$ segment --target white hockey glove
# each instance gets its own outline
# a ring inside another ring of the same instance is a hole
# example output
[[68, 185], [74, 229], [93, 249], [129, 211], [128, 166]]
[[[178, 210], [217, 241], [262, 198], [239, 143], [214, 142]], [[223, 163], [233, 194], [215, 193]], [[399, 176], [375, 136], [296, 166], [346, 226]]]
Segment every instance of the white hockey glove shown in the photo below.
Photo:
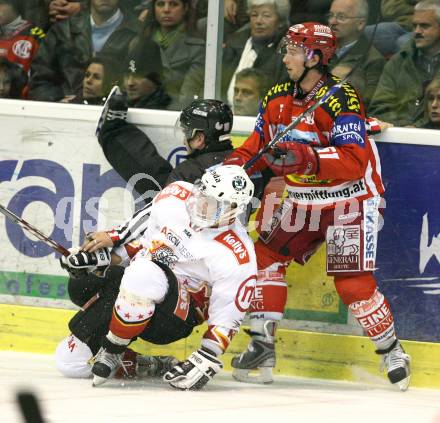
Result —
[[201, 349], [192, 353], [187, 360], [176, 365], [163, 376], [164, 381], [168, 382], [172, 387], [183, 390], [199, 390], [205, 386], [209, 380], [213, 378], [223, 367], [222, 362], [205, 350]]
[[66, 270], [72, 277], [77, 278], [83, 277], [89, 273], [93, 272], [97, 277], [104, 277], [110, 265], [111, 261], [110, 248], [102, 248], [93, 253], [82, 251], [76, 251], [66, 257], [62, 256], [60, 260], [61, 267]]

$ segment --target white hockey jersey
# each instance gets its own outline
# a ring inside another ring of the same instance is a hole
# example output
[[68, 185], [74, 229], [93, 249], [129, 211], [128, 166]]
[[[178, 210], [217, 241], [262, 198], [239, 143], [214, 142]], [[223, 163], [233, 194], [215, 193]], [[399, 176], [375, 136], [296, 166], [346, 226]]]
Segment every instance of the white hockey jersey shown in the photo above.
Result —
[[[133, 261], [144, 256], [168, 265], [177, 277], [179, 284], [186, 289], [199, 305], [209, 297], [208, 307], [204, 314], [209, 327], [223, 328], [222, 332], [225, 336], [229, 330], [237, 332], [252, 298], [256, 280], [257, 268], [253, 243], [244, 227], [237, 219], [231, 226], [196, 230], [191, 227], [185, 201], [190, 196], [193, 185], [182, 180], [169, 185], [155, 197], [149, 210], [148, 226], [140, 240], [141, 248], [135, 255]], [[128, 244], [125, 249], [131, 250]]]

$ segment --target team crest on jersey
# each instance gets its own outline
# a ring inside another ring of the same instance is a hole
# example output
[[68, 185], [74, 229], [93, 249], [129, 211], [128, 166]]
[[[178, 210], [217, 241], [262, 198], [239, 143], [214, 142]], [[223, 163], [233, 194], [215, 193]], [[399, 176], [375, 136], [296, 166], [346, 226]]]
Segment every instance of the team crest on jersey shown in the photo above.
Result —
[[232, 230], [228, 230], [228, 231], [221, 233], [213, 239], [220, 243], [229, 249], [234, 255], [237, 261], [240, 265], [245, 264], [250, 262], [249, 255], [247, 250], [244, 244], [238, 236]]
[[149, 250], [150, 255], [152, 260], [157, 261], [171, 267], [177, 262], [178, 258], [174, 253], [173, 249], [168, 246], [161, 241], [152, 240], [152, 246]]
[[327, 231], [327, 272], [339, 272], [356, 271], [360, 270], [360, 233], [361, 233], [359, 225], [346, 225], [342, 226], [330, 226]]

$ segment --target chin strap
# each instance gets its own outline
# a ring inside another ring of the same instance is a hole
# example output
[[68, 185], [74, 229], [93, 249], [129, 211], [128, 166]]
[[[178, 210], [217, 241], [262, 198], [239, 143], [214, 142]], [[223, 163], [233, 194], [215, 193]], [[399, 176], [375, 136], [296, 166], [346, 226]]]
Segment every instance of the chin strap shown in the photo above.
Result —
[[[295, 82], [295, 98], [299, 99], [300, 100], [304, 99], [307, 94], [308, 93], [304, 93], [300, 85], [300, 84], [311, 70], [317, 68], [320, 64], [321, 62], [321, 58], [320, 61], [315, 65], [311, 67], [307, 67], [304, 61], [304, 70], [300, 77]], [[312, 50], [307, 56], [307, 60], [309, 60], [312, 56], [313, 58], [314, 53]]]

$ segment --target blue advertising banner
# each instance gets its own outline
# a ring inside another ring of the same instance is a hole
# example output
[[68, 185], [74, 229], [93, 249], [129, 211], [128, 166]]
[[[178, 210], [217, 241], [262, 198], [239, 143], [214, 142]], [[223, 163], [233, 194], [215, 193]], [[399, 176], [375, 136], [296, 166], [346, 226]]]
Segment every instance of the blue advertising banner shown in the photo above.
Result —
[[384, 227], [379, 235], [377, 268], [376, 275], [382, 291], [389, 298], [394, 314], [397, 333], [400, 338], [422, 341], [440, 341], [440, 148], [433, 146], [379, 143], [378, 147], [382, 165], [382, 174], [386, 190], [385, 195], [386, 203]]

